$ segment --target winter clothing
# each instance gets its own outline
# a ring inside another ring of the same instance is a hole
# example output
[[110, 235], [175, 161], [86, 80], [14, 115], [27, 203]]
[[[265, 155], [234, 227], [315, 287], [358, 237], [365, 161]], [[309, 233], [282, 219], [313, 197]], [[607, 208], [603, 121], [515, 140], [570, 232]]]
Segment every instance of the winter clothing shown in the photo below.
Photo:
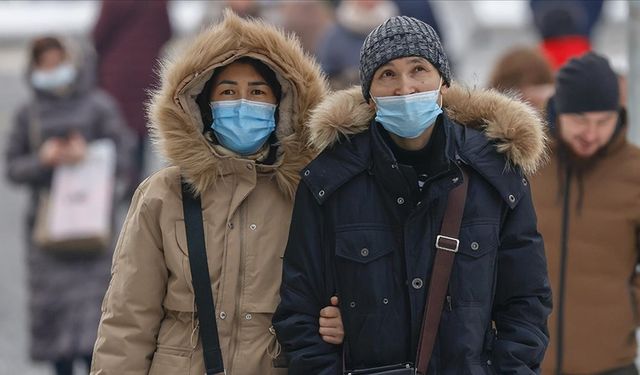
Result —
[[339, 296], [345, 331], [346, 367], [351, 369], [414, 361], [434, 254], [435, 239], [440, 229], [448, 192], [462, 181], [461, 167], [467, 168], [470, 180], [460, 238], [460, 249], [456, 257], [429, 374], [536, 373], [548, 342], [546, 319], [552, 305], [542, 241], [536, 229], [536, 222], [525, 172], [534, 172], [543, 158], [545, 137], [540, 120], [532, 108], [493, 92], [470, 91], [454, 86], [444, 94], [445, 114], [439, 116], [431, 137], [425, 185], [419, 190], [414, 169], [399, 163], [385, 143], [381, 125], [372, 120], [375, 114], [364, 100], [359, 88], [329, 96], [314, 112], [310, 125], [313, 146], [324, 150], [303, 172], [303, 181], [298, 188], [287, 249], [285, 253], [281, 302], [274, 317], [274, 326], [283, 347], [290, 357], [290, 374], [336, 374], [342, 369], [341, 348], [324, 343], [318, 335], [318, 312], [335, 293]]
[[387, 20], [371, 32], [365, 40], [360, 53], [360, 78], [364, 98], [368, 100], [370, 96], [369, 91], [374, 73], [382, 65], [396, 58], [412, 56], [422, 57], [429, 61], [439, 72], [445, 84], [451, 84], [451, 75], [448, 60], [438, 36], [432, 27], [417, 19], [405, 16], [396, 16]]
[[[626, 141], [624, 131], [620, 130], [610, 144], [605, 155], [579, 178], [557, 159], [558, 145], [554, 146], [550, 163], [542, 168], [531, 180], [534, 202], [539, 221], [539, 229], [544, 239], [554, 297], [554, 311], [549, 322], [551, 341], [543, 366], [543, 374], [594, 374], [632, 364], [637, 355], [635, 333], [638, 323], [638, 300], [640, 285], [635, 269], [639, 257], [638, 244], [640, 225], [640, 150]], [[557, 357], [562, 355], [562, 370], [557, 372]]]
[[587, 1], [575, 0], [554, 1], [540, 0], [530, 0], [530, 5], [533, 17], [534, 24], [542, 39], [540, 45], [541, 49], [554, 69], [556, 70], [563, 66], [570, 58], [582, 55], [591, 50], [590, 36], [593, 28], [599, 17], [604, 0], [591, 0]]
[[[217, 323], [225, 366], [229, 374], [279, 374], [287, 371], [274, 369], [271, 361], [280, 351], [271, 327], [271, 317], [279, 301], [278, 291], [281, 275], [281, 264], [291, 215], [293, 195], [299, 179], [298, 172], [312, 157], [311, 150], [305, 147], [307, 138], [303, 123], [307, 120], [308, 112], [324, 96], [325, 86], [318, 66], [304, 54], [297, 40], [287, 37], [274, 27], [257, 20], [243, 20], [228, 11], [222, 22], [204, 32], [173, 62], [165, 62], [162, 89], [154, 95], [150, 110], [152, 133], [165, 157], [172, 165], [144, 181], [137, 190], [121, 234], [114, 258], [111, 283], [103, 304], [103, 313], [95, 348], [91, 374], [202, 374], [204, 369], [186, 242], [181, 195], [181, 175], [201, 197], [212, 291], [216, 307]], [[260, 59], [275, 72], [282, 87], [282, 99], [279, 103], [279, 119], [276, 130], [277, 144], [269, 151], [276, 154], [272, 163], [266, 164], [256, 157], [241, 157], [205, 139], [200, 111], [195, 99], [216, 69], [244, 56]]]
[[556, 93], [554, 97], [555, 108], [558, 114], [569, 113], [579, 113], [591, 111], [616, 111], [619, 107], [619, 93], [618, 80], [616, 75], [605, 58], [595, 53], [591, 52], [579, 58], [572, 58], [558, 73], [556, 79]]
[[121, 107], [128, 125], [140, 136], [147, 136], [146, 122], [143, 104], [148, 100], [147, 92], [156, 80], [154, 71], [161, 48], [171, 38], [171, 33], [166, 0], [103, 0], [101, 10], [93, 32], [93, 38], [99, 61], [99, 83], [107, 91], [114, 96]]
[[31, 338], [30, 355], [33, 360], [53, 361], [74, 358], [91, 353], [99, 318], [99, 306], [108, 282], [111, 251], [106, 250], [98, 255], [72, 258], [55, 255], [36, 246], [31, 239], [41, 189], [50, 188], [53, 168], [43, 165], [39, 158], [39, 146], [48, 139], [65, 135], [72, 131], [77, 131], [89, 142], [103, 138], [114, 140], [118, 154], [117, 162], [119, 175], [126, 171], [126, 166], [130, 157], [131, 145], [127, 141], [129, 133], [113, 99], [103, 92], [91, 87], [92, 75], [84, 64], [78, 67], [80, 72], [74, 84], [62, 96], [32, 88], [34, 96], [17, 111], [11, 133], [8, 138], [6, 157], [8, 179], [14, 183], [28, 186], [31, 191], [31, 199], [27, 213], [25, 235], [29, 289], [29, 305]]

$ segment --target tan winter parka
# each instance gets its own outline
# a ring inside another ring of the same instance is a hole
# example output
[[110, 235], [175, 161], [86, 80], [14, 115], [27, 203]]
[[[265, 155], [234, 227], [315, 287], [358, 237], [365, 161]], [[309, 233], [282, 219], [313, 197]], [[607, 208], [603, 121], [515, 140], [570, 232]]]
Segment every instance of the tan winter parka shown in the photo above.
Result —
[[[311, 160], [312, 152], [306, 147], [307, 133], [303, 126], [309, 112], [325, 94], [326, 86], [317, 64], [304, 54], [297, 40], [262, 22], [243, 20], [231, 13], [226, 13], [223, 22], [200, 34], [190, 46], [172, 61], [163, 62], [162, 88], [154, 95], [149, 109], [151, 131], [170, 166], [144, 181], [136, 192], [118, 242], [113, 261], [111, 282], [103, 303], [101, 318], [91, 371], [92, 375], [157, 375], [204, 374], [204, 367], [186, 241], [181, 195], [181, 175], [201, 194], [209, 270], [221, 345], [227, 374], [284, 374], [286, 370], [272, 368], [272, 361], [279, 349], [271, 324], [272, 314], [278, 304], [283, 255], [287, 239], [294, 193], [297, 186], [299, 170]], [[243, 55], [262, 60], [275, 72], [283, 90], [276, 133], [279, 142], [277, 161], [272, 165], [265, 165], [248, 158], [240, 157], [204, 139], [201, 116], [195, 100], [216, 67], [226, 65]]]

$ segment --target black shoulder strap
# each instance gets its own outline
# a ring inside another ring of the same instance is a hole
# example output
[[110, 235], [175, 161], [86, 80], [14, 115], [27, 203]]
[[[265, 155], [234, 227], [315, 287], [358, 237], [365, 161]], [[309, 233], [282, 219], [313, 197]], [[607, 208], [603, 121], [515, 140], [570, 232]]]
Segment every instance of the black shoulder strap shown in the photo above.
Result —
[[206, 252], [201, 203], [200, 196], [196, 197], [191, 191], [189, 185], [182, 181], [182, 197], [186, 235], [192, 280], [197, 308], [206, 374], [211, 375], [225, 372], [219, 341], [215, 312], [215, 307], [212, 294]]

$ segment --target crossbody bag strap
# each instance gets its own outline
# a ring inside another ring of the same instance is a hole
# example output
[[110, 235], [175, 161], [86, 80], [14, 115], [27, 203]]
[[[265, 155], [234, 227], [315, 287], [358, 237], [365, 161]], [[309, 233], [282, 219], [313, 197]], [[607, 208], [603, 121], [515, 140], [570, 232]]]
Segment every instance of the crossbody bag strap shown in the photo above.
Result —
[[459, 247], [459, 235], [467, 194], [469, 177], [463, 166], [462, 168], [463, 182], [449, 192], [446, 209], [440, 233], [437, 237], [435, 245], [436, 253], [429, 286], [427, 301], [425, 307], [416, 362], [417, 374], [426, 375], [431, 356], [434, 348], [441, 316], [455, 257]]
[[188, 184], [182, 180], [182, 196], [185, 226], [190, 268], [191, 272], [200, 329], [199, 331], [203, 349], [203, 353], [206, 375], [225, 373], [216, 322], [215, 311], [207, 260], [201, 203], [200, 197], [193, 194]]

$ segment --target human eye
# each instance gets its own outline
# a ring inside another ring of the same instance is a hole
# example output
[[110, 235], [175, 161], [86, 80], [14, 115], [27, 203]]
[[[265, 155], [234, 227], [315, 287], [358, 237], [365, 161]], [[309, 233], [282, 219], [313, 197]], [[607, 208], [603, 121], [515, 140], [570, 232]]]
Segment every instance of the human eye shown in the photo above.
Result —
[[220, 92], [221, 95], [235, 95], [235, 91], [232, 89], [225, 89]]
[[379, 78], [383, 79], [387, 78], [391, 78], [395, 76], [395, 72], [389, 69], [388, 69], [381, 71]]
[[251, 91], [251, 95], [258, 96], [266, 95], [266, 92], [264, 90], [260, 89], [254, 89]]

